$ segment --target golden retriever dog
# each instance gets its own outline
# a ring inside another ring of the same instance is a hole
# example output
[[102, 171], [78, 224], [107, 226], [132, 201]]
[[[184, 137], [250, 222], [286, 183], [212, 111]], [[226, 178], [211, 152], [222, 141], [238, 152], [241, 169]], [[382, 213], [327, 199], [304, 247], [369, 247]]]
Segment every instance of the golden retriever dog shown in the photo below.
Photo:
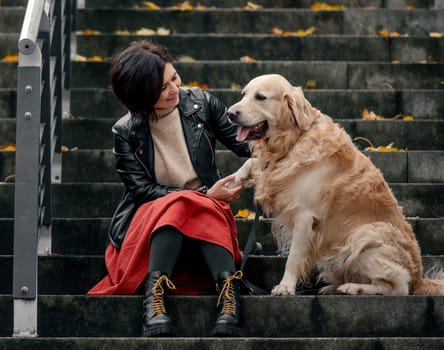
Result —
[[253, 155], [236, 173], [235, 183], [252, 180], [255, 187], [254, 199], [261, 205], [264, 214], [273, 218], [273, 232], [278, 231], [277, 240], [279, 248], [288, 250], [284, 273], [280, 283], [272, 289], [272, 295], [294, 295], [297, 287], [308, 283], [316, 270], [320, 280], [328, 285], [319, 291], [326, 294], [339, 293], [343, 294], [398, 295], [416, 294], [431, 295], [444, 295], [444, 280], [439, 272], [429, 278], [424, 277], [420, 249], [410, 226], [382, 174], [363, 153], [358, 150], [347, 133], [328, 116], [313, 107], [304, 96], [301, 88], [292, 86], [282, 75], [270, 74], [254, 78], [243, 88], [241, 100], [228, 109], [228, 117], [239, 126], [237, 137], [239, 141], [248, 140], [252, 147]]

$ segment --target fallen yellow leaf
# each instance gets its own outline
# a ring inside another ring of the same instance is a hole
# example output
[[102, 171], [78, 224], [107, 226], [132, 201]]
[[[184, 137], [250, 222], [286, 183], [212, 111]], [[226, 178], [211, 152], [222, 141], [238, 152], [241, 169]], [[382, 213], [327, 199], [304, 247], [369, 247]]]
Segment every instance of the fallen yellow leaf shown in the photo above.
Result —
[[139, 35], [155, 35], [156, 33], [156, 31], [152, 29], [148, 28], [140, 28], [134, 32], [134, 34]]
[[168, 35], [170, 34], [170, 30], [166, 28], [162, 27], [157, 28], [157, 31], [156, 31], [158, 35]]
[[154, 3], [152, 2], [147, 2], [149, 1], [143, 3], [143, 7], [148, 10], [158, 10], [161, 8]]
[[430, 32], [429, 35], [431, 37], [444, 37], [444, 32]]
[[93, 56], [86, 59], [88, 60], [86, 61], [91, 62], [102, 62], [105, 60], [100, 56]]
[[5, 145], [0, 146], [0, 151], [16, 151], [16, 145], [14, 144], [10, 143]]
[[235, 216], [236, 218], [253, 219], [255, 218], [255, 212], [248, 209], [240, 209]]
[[315, 27], [311, 27], [307, 29], [300, 29], [296, 31], [292, 32], [288, 31], [284, 31], [281, 29], [276, 27], [271, 29], [270, 28], [269, 32], [275, 35], [288, 36], [307, 36], [313, 34], [316, 30], [316, 28]]
[[239, 84], [235, 83], [231, 83], [231, 90], [241, 90], [242, 88], [243, 87]]
[[316, 80], [312, 79], [311, 79], [307, 81], [306, 86], [307, 89], [316, 89], [317, 85]]
[[365, 120], [393, 120], [402, 118], [402, 114], [398, 114], [392, 117], [386, 117], [379, 115], [378, 115], [372, 111], [369, 111], [366, 107], [362, 112], [362, 119]]
[[319, 2], [315, 2], [315, 3], [311, 5], [310, 9], [312, 10], [316, 10], [335, 11], [341, 11], [345, 9], [346, 8], [342, 5], [330, 5], [325, 3]]
[[200, 83], [196, 81], [193, 81], [189, 83], [184, 86], [194, 87], [198, 87], [204, 90], [206, 90], [210, 87], [206, 84]]
[[193, 6], [188, 3], [190, 2], [186, 1], [174, 6], [173, 6], [170, 8], [174, 10], [185, 11], [189, 11], [193, 10]]
[[401, 34], [395, 31], [391, 32], [384, 28], [383, 28], [378, 31], [379, 35], [386, 37], [400, 37], [400, 36], [404, 37], [408, 37], [408, 34]]
[[255, 10], [262, 9], [263, 7], [263, 6], [256, 4], [250, 1], [248, 1], [246, 6], [244, 8], [248, 10]]
[[192, 57], [188, 55], [182, 55], [177, 58], [177, 61], [182, 62], [195, 62], [195, 59]]
[[389, 33], [387, 29], [381, 29], [378, 31], [379, 35], [386, 37], [389, 36]]
[[92, 29], [85, 29], [81, 31], [80, 30], [79, 34], [88, 35], [93, 35], [100, 34], [100, 32]]
[[249, 56], [242, 56], [240, 59], [240, 61], [245, 62], [256, 62], [257, 60]]
[[81, 62], [85, 62], [87, 61], [87, 57], [83, 56], [79, 54], [76, 54], [73, 59], [75, 61]]
[[126, 29], [122, 29], [124, 30], [116, 30], [114, 33], [117, 35], [129, 35], [130, 33], [130, 31]]
[[19, 60], [19, 56], [17, 55], [8, 55], [10, 54], [6, 55], [2, 58], [2, 61], [9, 62], [17, 62]]
[[364, 137], [355, 137], [354, 139], [355, 141], [360, 140], [362, 140], [368, 143], [371, 146], [369, 146], [364, 149], [368, 151], [381, 152], [405, 152], [405, 149], [401, 149], [396, 147], [393, 147], [393, 143], [388, 144], [390, 145], [385, 146], [381, 146], [375, 147], [370, 140]]

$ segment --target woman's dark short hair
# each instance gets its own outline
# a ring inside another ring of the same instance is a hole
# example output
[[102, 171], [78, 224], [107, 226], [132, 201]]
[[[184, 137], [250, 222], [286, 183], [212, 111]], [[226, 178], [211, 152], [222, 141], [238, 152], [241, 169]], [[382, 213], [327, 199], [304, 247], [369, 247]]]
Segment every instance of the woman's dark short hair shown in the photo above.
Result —
[[120, 52], [112, 61], [111, 68], [112, 87], [115, 95], [128, 109], [134, 116], [144, 118], [155, 118], [154, 106], [160, 96], [162, 89], [164, 68], [166, 63], [172, 63], [172, 59], [165, 47], [147, 40], [142, 40], [131, 43], [129, 47]]

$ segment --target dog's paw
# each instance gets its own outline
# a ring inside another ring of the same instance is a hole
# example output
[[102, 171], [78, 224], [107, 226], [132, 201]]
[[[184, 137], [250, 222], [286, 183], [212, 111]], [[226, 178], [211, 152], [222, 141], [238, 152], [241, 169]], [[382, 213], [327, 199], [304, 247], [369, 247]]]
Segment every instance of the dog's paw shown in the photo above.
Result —
[[274, 286], [271, 292], [272, 295], [277, 296], [291, 295], [295, 295], [295, 287], [288, 286], [288, 285], [281, 284]]
[[365, 290], [364, 285], [356, 283], [347, 283], [340, 285], [337, 289], [337, 291], [340, 293], [352, 295], [358, 295], [367, 294]]

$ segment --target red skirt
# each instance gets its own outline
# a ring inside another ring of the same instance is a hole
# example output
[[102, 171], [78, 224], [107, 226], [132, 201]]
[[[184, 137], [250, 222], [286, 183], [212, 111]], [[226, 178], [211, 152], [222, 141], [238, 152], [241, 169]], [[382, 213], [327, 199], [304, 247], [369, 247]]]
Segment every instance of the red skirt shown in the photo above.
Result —
[[[105, 253], [105, 262], [108, 274], [88, 292], [88, 295], [127, 295], [134, 294], [145, 281], [149, 267], [150, 237], [156, 229], [166, 225], [172, 225], [188, 237], [213, 243], [226, 248], [232, 255], [235, 262], [239, 262], [242, 258], [237, 238], [237, 227], [230, 207], [226, 202], [220, 201], [192, 190], [173, 193], [142, 205], [137, 211], [129, 227], [121, 248], [117, 249], [110, 242]], [[170, 290], [169, 294], [193, 295], [215, 293], [215, 282], [201, 257], [191, 252], [183, 252], [177, 262], [175, 270], [171, 279], [176, 286], [176, 290]]]

